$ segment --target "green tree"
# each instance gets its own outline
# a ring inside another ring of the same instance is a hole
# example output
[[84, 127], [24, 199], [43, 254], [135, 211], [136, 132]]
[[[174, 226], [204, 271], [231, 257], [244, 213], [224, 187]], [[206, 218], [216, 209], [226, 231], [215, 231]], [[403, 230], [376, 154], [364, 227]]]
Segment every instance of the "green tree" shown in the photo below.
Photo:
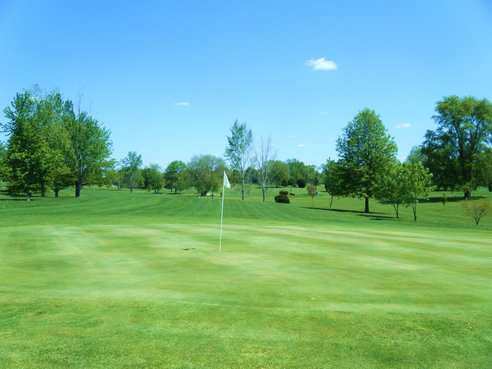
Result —
[[330, 196], [330, 203], [329, 207], [332, 207], [334, 197], [346, 196], [349, 195], [342, 183], [342, 177], [343, 173], [341, 165], [334, 160], [328, 159], [327, 163], [323, 167], [323, 173], [325, 189]]
[[289, 172], [289, 166], [285, 162], [278, 160], [274, 160], [270, 162], [271, 178], [271, 184], [278, 187], [287, 185], [290, 177]]
[[165, 186], [168, 189], [177, 193], [185, 189], [187, 184], [186, 173], [187, 165], [182, 161], [177, 160], [170, 163], [167, 167], [164, 174]]
[[356, 197], [365, 199], [365, 212], [369, 214], [369, 199], [373, 197], [376, 184], [380, 177], [385, 176], [388, 172], [389, 166], [396, 156], [397, 148], [393, 140], [386, 132], [386, 130], [380, 118], [373, 110], [365, 109], [355, 116], [355, 118], [345, 127], [343, 136], [337, 140], [337, 148], [340, 158], [339, 164], [341, 165], [342, 172], [341, 180], [343, 185], [346, 189], [346, 193]]
[[153, 190], [155, 194], [159, 194], [164, 184], [164, 179], [160, 168], [158, 164], [152, 164], [148, 167], [144, 168], [141, 172], [143, 179], [144, 184], [144, 188], [148, 190]]
[[312, 184], [313, 183], [309, 183], [306, 185], [306, 189], [309, 197], [310, 196], [312, 199], [312, 205], [314, 208], [314, 199], [317, 194], [317, 189], [316, 185]]
[[76, 116], [73, 112], [73, 106], [71, 102], [67, 102], [66, 110], [71, 113], [64, 115], [64, 124], [70, 145], [66, 159], [71, 175], [75, 181], [75, 196], [80, 198], [83, 185], [94, 183], [104, 177], [104, 172], [112, 167], [113, 164], [110, 158], [112, 147], [109, 130], [105, 129], [100, 123], [85, 112], [79, 112]]
[[246, 178], [246, 182], [248, 182], [254, 184], [259, 184], [259, 172], [256, 168], [249, 166], [251, 167], [248, 167], [245, 174]]
[[245, 195], [244, 187], [246, 178], [245, 174], [251, 159], [252, 146], [253, 142], [253, 137], [251, 129], [249, 129], [245, 123], [239, 124], [236, 119], [231, 129], [231, 136], [227, 136], [228, 144], [225, 152], [225, 156], [229, 161], [231, 165], [231, 169], [236, 170], [240, 173], [241, 181], [241, 192], [242, 200], [244, 200], [244, 193]]
[[6, 176], [7, 178], [7, 173], [4, 162], [6, 155], [6, 149], [3, 143], [0, 140], [0, 183], [5, 180]]
[[289, 176], [288, 185], [293, 186], [297, 186], [301, 188], [304, 188], [307, 182], [305, 171], [305, 165], [303, 162], [296, 159], [289, 159], [286, 161], [289, 171]]
[[109, 188], [109, 187], [116, 186], [119, 191], [122, 188], [120, 171], [116, 169], [112, 168], [111, 169], [107, 169], [104, 174], [104, 179], [103, 184]]
[[319, 185], [321, 176], [321, 174], [318, 170], [315, 165], [305, 165], [303, 171], [306, 182], [309, 183], [314, 184], [315, 186]]
[[481, 219], [492, 212], [492, 208], [490, 204], [488, 199], [483, 199], [479, 200], [467, 200], [462, 203], [462, 205], [467, 215], [471, 216], [474, 220], [476, 225], [478, 226]]
[[[408, 197], [408, 172], [409, 164], [402, 164], [395, 160], [395, 162], [390, 165], [388, 173], [384, 176], [380, 177], [375, 188], [375, 198], [382, 203], [392, 205], [394, 209], [396, 218], [398, 219], [400, 206], [405, 205]], [[416, 165], [421, 162], [417, 162]]]
[[477, 165], [474, 166], [473, 176], [475, 184], [488, 187], [488, 190], [492, 192], [492, 148], [486, 148], [485, 151], [477, 155]]
[[50, 163], [50, 150], [48, 144], [43, 136], [43, 129], [37, 117], [37, 103], [35, 98], [28, 90], [23, 93], [18, 93], [12, 102], [10, 107], [7, 107], [4, 112], [8, 122], [2, 125], [2, 130], [8, 133], [8, 148], [4, 162], [9, 174], [9, 190], [14, 193], [24, 193], [29, 202], [32, 192], [39, 189], [44, 175]]
[[406, 162], [416, 163], [419, 162], [425, 162], [426, 158], [424, 154], [422, 152], [422, 148], [419, 146], [413, 146], [411, 150], [406, 159]]
[[123, 176], [123, 181], [124, 185], [130, 189], [130, 193], [132, 193], [134, 188], [138, 187], [138, 185], [141, 181], [142, 177], [140, 171], [142, 164], [142, 156], [134, 152], [130, 151], [125, 158], [121, 161], [121, 168]]
[[434, 131], [427, 131], [421, 150], [427, 159], [425, 164], [431, 171], [438, 186], [446, 186], [452, 188], [459, 188], [463, 190], [465, 199], [471, 198], [471, 191], [476, 185], [473, 177], [474, 169], [478, 162], [479, 154], [484, 152], [488, 144], [492, 143], [492, 104], [486, 99], [479, 100], [473, 97], [448, 96], [436, 104], [436, 114], [433, 118], [439, 127]]
[[194, 187], [201, 196], [206, 196], [210, 191], [212, 194], [219, 188], [222, 183], [223, 175], [225, 168], [225, 163], [223, 159], [210, 155], [201, 155], [193, 157], [187, 166], [187, 171], [190, 185]]
[[37, 115], [42, 127], [44, 137], [50, 148], [50, 165], [46, 167], [41, 179], [40, 188], [41, 194], [43, 197], [48, 186], [52, 188], [57, 198], [60, 190], [73, 184], [73, 178], [67, 164], [66, 158], [70, 149], [70, 144], [67, 132], [63, 123], [65, 115], [70, 118], [70, 110], [66, 110], [67, 106], [59, 92], [54, 92], [38, 99], [38, 104]]
[[399, 218], [399, 207], [402, 205], [411, 206], [415, 222], [417, 219], [417, 205], [421, 199], [427, 199], [435, 187], [432, 183], [432, 175], [427, 168], [425, 168], [421, 162], [412, 163], [406, 162], [402, 164], [396, 161], [389, 167], [391, 168], [388, 174], [380, 179], [376, 187], [375, 194], [376, 198], [383, 203], [391, 204], [395, 210], [396, 218]]
[[431, 193], [435, 188], [432, 181], [432, 173], [420, 163], [404, 163], [403, 167], [406, 172], [404, 186], [406, 190], [406, 196], [405, 203], [411, 207], [413, 212], [414, 220], [415, 222], [417, 219], [417, 205], [421, 199], [427, 199]]

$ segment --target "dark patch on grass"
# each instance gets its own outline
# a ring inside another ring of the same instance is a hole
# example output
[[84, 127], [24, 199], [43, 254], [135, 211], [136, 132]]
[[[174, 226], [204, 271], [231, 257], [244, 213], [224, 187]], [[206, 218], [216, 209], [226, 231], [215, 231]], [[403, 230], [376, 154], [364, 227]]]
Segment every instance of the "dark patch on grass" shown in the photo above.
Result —
[[300, 207], [302, 208], [315, 210], [319, 210], [335, 212], [346, 213], [350, 213], [362, 215], [380, 214], [384, 214], [385, 213], [377, 212], [372, 212], [366, 213], [363, 211], [352, 210], [342, 209], [330, 208], [310, 207]]
[[[432, 203], [442, 203], [444, 197], [440, 196], [433, 196], [435, 197], [431, 197], [427, 200], [420, 200], [420, 202], [425, 203], [425, 202]], [[464, 197], [462, 196], [449, 196], [451, 197], [446, 197], [446, 203], [455, 203], [459, 202], [464, 201]], [[486, 198], [483, 196], [472, 196], [472, 200], [476, 200]]]

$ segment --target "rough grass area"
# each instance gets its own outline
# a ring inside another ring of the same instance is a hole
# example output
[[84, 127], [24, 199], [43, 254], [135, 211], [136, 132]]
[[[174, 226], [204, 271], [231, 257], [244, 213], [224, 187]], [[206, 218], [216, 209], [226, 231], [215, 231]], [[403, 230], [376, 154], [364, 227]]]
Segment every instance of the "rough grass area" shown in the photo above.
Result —
[[390, 207], [373, 204], [375, 213], [367, 215], [359, 213], [362, 203], [352, 199], [336, 199], [332, 210], [326, 208], [330, 200], [324, 193], [314, 203], [299, 188], [290, 205], [259, 202], [256, 194], [242, 203], [234, 190], [227, 194], [222, 255], [217, 255], [220, 199], [198, 198], [189, 194], [178, 196], [96, 190], [84, 190], [84, 198], [38, 198], [30, 203], [0, 196], [0, 368], [317, 368], [406, 368], [492, 368], [492, 220], [486, 217], [478, 228], [463, 212], [457, 199], [443, 206], [438, 200], [421, 204], [419, 222], [413, 223], [410, 213], [403, 212], [403, 220], [394, 220]]

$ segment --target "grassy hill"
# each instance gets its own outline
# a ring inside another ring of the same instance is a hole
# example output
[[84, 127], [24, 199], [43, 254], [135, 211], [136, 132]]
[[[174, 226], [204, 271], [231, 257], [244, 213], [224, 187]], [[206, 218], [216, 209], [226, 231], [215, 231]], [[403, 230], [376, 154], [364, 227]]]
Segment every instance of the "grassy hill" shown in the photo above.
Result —
[[[462, 211], [458, 194], [448, 194], [449, 202], [443, 207], [439, 195], [419, 205], [419, 219], [415, 224], [409, 209], [403, 209], [400, 220], [395, 219], [391, 206], [371, 203], [372, 214], [362, 214], [363, 202], [355, 199], [335, 199], [331, 210], [326, 192], [311, 201], [304, 190], [294, 188], [290, 206], [271, 201], [277, 190], [269, 191], [269, 203], [263, 204], [256, 190], [243, 202], [237, 189], [226, 190], [223, 254], [217, 255], [221, 198], [198, 198], [192, 193], [173, 195], [85, 188], [81, 199], [74, 199], [71, 191], [63, 192], [60, 198], [35, 198], [29, 203], [22, 198], [0, 197], [0, 368], [414, 368], [492, 368], [492, 216], [486, 217], [478, 227]], [[479, 191], [473, 195], [490, 198], [489, 192]]]

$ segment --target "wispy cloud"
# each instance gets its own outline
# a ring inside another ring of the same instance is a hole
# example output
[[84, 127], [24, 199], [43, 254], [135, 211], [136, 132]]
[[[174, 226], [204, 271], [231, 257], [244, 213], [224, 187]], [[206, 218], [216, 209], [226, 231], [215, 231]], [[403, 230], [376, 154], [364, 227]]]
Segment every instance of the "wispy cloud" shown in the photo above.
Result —
[[301, 144], [303, 143], [296, 145], [300, 148], [306, 147], [305, 146], [305, 144]]
[[330, 60], [326, 60], [323, 56], [322, 58], [316, 59], [311, 59], [306, 61], [305, 64], [308, 67], [312, 68], [313, 70], [320, 71], [329, 71], [336, 70], [337, 66], [334, 61]]
[[191, 105], [190, 102], [178, 102], [174, 104], [177, 106], [182, 107], [187, 107]]
[[289, 134], [288, 137], [290, 139], [292, 139], [296, 137], [294, 134]]
[[395, 128], [400, 129], [407, 129], [411, 127], [411, 123], [400, 123], [395, 126]]
[[320, 116], [326, 116], [330, 113], [326, 112], [323, 111], [318, 113]]

